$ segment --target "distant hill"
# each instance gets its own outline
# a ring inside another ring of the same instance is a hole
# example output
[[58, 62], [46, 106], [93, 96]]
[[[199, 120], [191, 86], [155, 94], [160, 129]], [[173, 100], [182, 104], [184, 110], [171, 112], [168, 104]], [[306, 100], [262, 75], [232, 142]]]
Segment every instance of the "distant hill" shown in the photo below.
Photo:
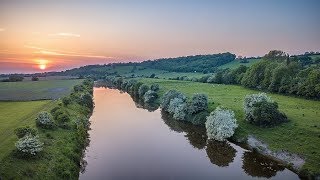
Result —
[[236, 55], [235, 55], [228, 52], [226, 53], [215, 54], [209, 55], [199, 55], [182, 57], [172, 58], [165, 58], [152, 61], [145, 61], [139, 64], [142, 66], [149, 68], [164, 70], [174, 72], [201, 72], [205, 73], [214, 72], [217, 68], [219, 66], [226, 64], [235, 60]]
[[60, 72], [57, 72], [52, 75], [56, 75], [81, 76], [87, 76], [91, 75], [100, 76], [121, 74], [128, 73], [133, 73], [138, 70], [148, 69], [152, 69], [171, 72], [183, 72], [187, 73], [191, 72], [206, 73], [214, 72], [219, 66], [229, 63], [235, 60], [236, 55], [227, 52], [227, 53], [214, 54], [208, 55], [200, 55], [190, 56], [171, 58], [165, 58], [145, 61], [140, 63], [131, 63], [133, 62], [125, 63], [117, 63], [102, 65], [89, 65]]

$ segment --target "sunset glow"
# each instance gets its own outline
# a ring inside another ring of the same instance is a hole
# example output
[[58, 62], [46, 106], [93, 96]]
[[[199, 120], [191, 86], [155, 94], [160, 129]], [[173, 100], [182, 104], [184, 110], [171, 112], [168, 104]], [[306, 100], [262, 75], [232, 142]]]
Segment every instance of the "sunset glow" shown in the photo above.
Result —
[[40, 70], [44, 70], [48, 67], [47, 66], [48, 61], [46, 60], [40, 59], [42, 60], [38, 60], [38, 66]]
[[[217, 0], [213, 1], [180, 1], [176, 0], [152, 1], [95, 1], [72, 0], [68, 1], [43, 1], [33, 0], [27, 1], [3, 0], [0, 7], [0, 73], [25, 72], [36, 72], [43, 69], [57, 71], [90, 64], [105, 64], [115, 62], [139, 61], [167, 57], [172, 57], [201, 54], [214, 54], [228, 51], [237, 55], [246, 56], [262, 56], [271, 50], [276, 49], [282, 50], [290, 54], [299, 54], [308, 51], [319, 51], [320, 43], [320, 26], [317, 22], [320, 17], [318, 10], [320, 1], [309, 0], [308, 3], [301, 0], [266, 1], [242, 0], [238, 2]], [[39, 64], [33, 67], [33, 59], [40, 56], [52, 61], [49, 68], [47, 64]], [[228, 12], [221, 11], [228, 8]], [[25, 8], [28, 11], [20, 11]], [[271, 13], [267, 10], [273, 9]]]

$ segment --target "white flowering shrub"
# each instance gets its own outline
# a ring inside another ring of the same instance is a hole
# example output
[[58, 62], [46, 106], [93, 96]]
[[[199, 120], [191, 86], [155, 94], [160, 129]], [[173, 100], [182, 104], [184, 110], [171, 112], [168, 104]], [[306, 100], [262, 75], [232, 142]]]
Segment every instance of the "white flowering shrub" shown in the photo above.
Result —
[[161, 107], [163, 110], [168, 112], [169, 107], [170, 103], [171, 100], [175, 98], [178, 98], [184, 100], [182, 101], [186, 101], [186, 99], [187, 99], [185, 95], [180, 92], [179, 92], [176, 90], [170, 90], [168, 91], [163, 95], [161, 103]]
[[246, 118], [246, 120], [250, 121], [253, 117], [254, 107], [255, 104], [263, 101], [270, 102], [272, 103], [273, 101], [268, 97], [266, 93], [258, 93], [260, 94], [256, 94], [246, 95], [244, 102], [244, 110]]
[[168, 108], [168, 112], [173, 115], [173, 118], [177, 120], [184, 120], [187, 114], [187, 108], [186, 99], [175, 97], [177, 98], [175, 98], [171, 100]]
[[52, 116], [50, 115], [51, 114], [45, 111], [42, 112], [40, 112], [36, 118], [36, 125], [42, 128], [51, 129], [54, 127], [54, 122]]
[[234, 116], [235, 116], [233, 111], [217, 107], [214, 111], [210, 113], [205, 124], [207, 132], [207, 135], [209, 139], [214, 139], [220, 141], [224, 141], [225, 139], [230, 137], [234, 134], [235, 130], [238, 126], [236, 120]]
[[16, 147], [19, 152], [24, 156], [33, 156], [42, 151], [43, 147], [43, 143], [39, 140], [38, 136], [34, 136], [30, 134], [28, 134], [18, 140], [15, 144]]
[[147, 103], [154, 103], [158, 96], [156, 92], [152, 90], [148, 90], [144, 95], [143, 98], [144, 96], [144, 102]]
[[194, 94], [191, 100], [189, 108], [189, 113], [192, 114], [199, 113], [197, 112], [203, 111], [208, 109], [208, 99], [207, 95], [203, 94], [195, 93], [197, 94]]
[[186, 113], [187, 109], [187, 104], [185, 103], [181, 103], [183, 104], [179, 104], [175, 109], [173, 116], [174, 119], [179, 120], [185, 120], [185, 119], [187, 115], [187, 111]]

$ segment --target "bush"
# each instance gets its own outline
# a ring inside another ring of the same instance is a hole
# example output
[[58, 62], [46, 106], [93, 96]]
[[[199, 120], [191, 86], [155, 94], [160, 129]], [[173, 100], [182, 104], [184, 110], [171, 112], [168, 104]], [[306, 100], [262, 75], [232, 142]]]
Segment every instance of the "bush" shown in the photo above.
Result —
[[18, 140], [15, 145], [18, 151], [25, 157], [31, 156], [35, 156], [38, 153], [42, 151], [43, 143], [41, 143], [38, 137], [39, 136], [35, 136], [28, 134]]
[[150, 89], [154, 91], [158, 91], [159, 89], [159, 84], [152, 84], [150, 88]]
[[31, 80], [34, 81], [39, 81], [39, 78], [35, 76], [33, 76]]
[[65, 106], [69, 105], [71, 102], [71, 101], [70, 97], [66, 97], [62, 98], [62, 101]]
[[86, 88], [82, 85], [75, 85], [74, 88], [75, 93], [76, 92], [80, 92], [84, 90]]
[[88, 93], [84, 93], [80, 95], [80, 99], [79, 104], [80, 104], [89, 108], [92, 109], [94, 105], [92, 97], [92, 95]]
[[176, 90], [170, 90], [166, 92], [163, 96], [161, 102], [161, 107], [163, 110], [168, 112], [169, 104], [170, 106], [170, 101], [175, 98], [179, 98], [185, 101], [186, 100], [186, 96]]
[[246, 119], [249, 122], [256, 125], [263, 127], [269, 127], [287, 121], [286, 115], [278, 111], [278, 107], [277, 103], [273, 101], [264, 93], [258, 93], [260, 94], [255, 94], [247, 95], [245, 98], [244, 104], [244, 108]]
[[54, 120], [53, 122], [52, 117], [48, 112], [44, 111], [42, 112], [40, 112], [36, 118], [36, 125], [42, 128], [51, 129], [54, 127]]
[[144, 102], [147, 103], [154, 103], [158, 96], [158, 95], [155, 91], [151, 90], [148, 90], [144, 95]]
[[208, 99], [207, 95], [203, 94], [197, 94], [199, 93], [195, 94], [194, 94], [190, 103], [189, 109], [189, 113], [192, 114], [199, 113], [197, 112], [203, 111], [208, 109]]
[[139, 97], [143, 97], [145, 93], [149, 90], [149, 87], [146, 85], [144, 84], [140, 86], [138, 91]]
[[14, 131], [18, 138], [21, 138], [28, 134], [35, 136], [37, 134], [37, 130], [28, 126], [24, 127], [20, 127], [14, 130]]
[[209, 139], [214, 139], [219, 141], [223, 141], [227, 138], [231, 137], [234, 134], [235, 130], [238, 126], [236, 122], [235, 116], [233, 111], [218, 107], [214, 110], [216, 111], [211, 112], [207, 119], [206, 123], [205, 123], [207, 131], [207, 135]]
[[187, 113], [187, 107], [186, 100], [185, 98], [181, 98], [177, 97], [171, 100], [168, 108], [168, 112], [173, 115], [173, 118], [177, 120], [185, 120]]
[[286, 115], [278, 111], [278, 105], [276, 102], [272, 102], [262, 101], [263, 102], [259, 102], [254, 105], [253, 116], [252, 120], [250, 122], [256, 125], [263, 127], [270, 127], [287, 121], [287, 119]]
[[56, 116], [55, 120], [59, 123], [65, 123], [70, 121], [70, 119], [68, 115], [69, 114], [67, 114], [64, 112], [62, 113], [57, 116]]

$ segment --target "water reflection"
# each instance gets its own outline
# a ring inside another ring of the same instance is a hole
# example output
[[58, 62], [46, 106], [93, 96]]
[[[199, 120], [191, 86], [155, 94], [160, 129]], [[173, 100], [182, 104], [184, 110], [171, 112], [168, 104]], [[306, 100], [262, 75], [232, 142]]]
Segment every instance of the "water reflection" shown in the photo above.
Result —
[[195, 148], [199, 149], [203, 149], [206, 145], [207, 136], [206, 134], [206, 130], [204, 127], [192, 125], [191, 123], [180, 121], [174, 120], [171, 116], [171, 115], [163, 111], [161, 111], [162, 118], [166, 125], [167, 124], [169, 126], [171, 130], [181, 133], [181, 132], [185, 132], [186, 134], [185, 136], [188, 140], [191, 145]]
[[264, 177], [268, 178], [272, 177], [276, 175], [278, 171], [283, 171], [285, 168], [280, 164], [278, 162], [271, 159], [265, 157], [257, 153], [253, 152], [245, 152], [243, 155], [243, 165], [242, 167], [247, 174], [253, 177]]
[[224, 141], [224, 142], [209, 140], [207, 145], [206, 150], [209, 160], [210, 158], [211, 163], [221, 167], [224, 167], [229, 166], [230, 163], [232, 163], [236, 155], [236, 151], [237, 152], [229, 143]]
[[159, 111], [160, 109], [150, 112], [142, 109], [148, 107], [136, 99], [132, 100], [128, 94], [115, 89], [95, 88], [94, 93], [95, 108], [91, 118], [90, 145], [87, 149], [83, 165], [87, 170], [81, 169], [80, 179], [181, 179], [250, 179], [258, 177], [273, 177], [276, 179], [298, 179], [297, 175], [285, 169], [281, 166], [276, 165], [265, 159], [245, 150], [238, 146], [228, 142], [207, 141], [206, 131], [204, 127], [195, 126], [189, 123], [174, 120], [167, 113]]
[[130, 96], [135, 103], [136, 107], [138, 108], [142, 108], [148, 110], [150, 112], [152, 112], [158, 109], [159, 107], [159, 105], [155, 103], [146, 103], [140, 98], [136, 96], [132, 95], [130, 95]]

